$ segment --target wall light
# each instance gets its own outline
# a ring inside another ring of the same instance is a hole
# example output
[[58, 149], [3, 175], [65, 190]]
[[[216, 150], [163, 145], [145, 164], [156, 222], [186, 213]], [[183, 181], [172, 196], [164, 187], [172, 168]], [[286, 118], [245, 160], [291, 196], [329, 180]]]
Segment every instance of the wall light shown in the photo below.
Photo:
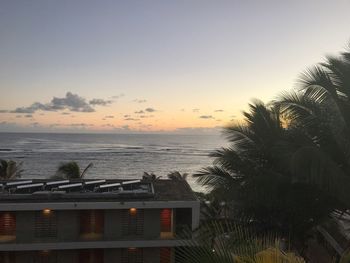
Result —
[[130, 208], [129, 211], [130, 215], [134, 216], [135, 214], [136, 216], [137, 210], [136, 208], [135, 208]]
[[51, 211], [50, 209], [44, 209], [43, 212], [43, 214], [48, 215], [52, 212]]

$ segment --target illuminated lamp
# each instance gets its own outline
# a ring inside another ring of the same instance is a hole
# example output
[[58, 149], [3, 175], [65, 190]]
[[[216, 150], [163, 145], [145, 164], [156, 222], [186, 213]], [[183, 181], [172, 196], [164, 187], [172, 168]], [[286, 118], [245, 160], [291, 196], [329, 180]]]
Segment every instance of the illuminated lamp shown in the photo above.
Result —
[[137, 210], [136, 208], [135, 208], [130, 208], [129, 211], [130, 215], [134, 216], [135, 214], [136, 216]]

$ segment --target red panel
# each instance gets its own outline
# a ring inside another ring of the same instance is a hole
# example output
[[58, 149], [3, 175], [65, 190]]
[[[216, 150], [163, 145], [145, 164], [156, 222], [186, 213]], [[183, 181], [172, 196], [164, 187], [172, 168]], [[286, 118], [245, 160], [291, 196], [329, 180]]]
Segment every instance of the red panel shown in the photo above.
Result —
[[162, 209], [161, 212], [160, 216], [161, 218], [161, 232], [171, 232], [172, 218], [172, 210], [170, 209]]
[[104, 261], [104, 253], [103, 249], [93, 249], [89, 250], [81, 250], [79, 254], [79, 263], [103, 263]]
[[16, 218], [15, 213], [11, 212], [1, 212], [0, 215], [0, 235], [7, 235], [14, 236], [16, 233]]
[[104, 211], [102, 210], [84, 210], [80, 212], [80, 234], [87, 234], [92, 233], [103, 234], [104, 228]]
[[160, 248], [160, 263], [171, 263], [171, 248]]

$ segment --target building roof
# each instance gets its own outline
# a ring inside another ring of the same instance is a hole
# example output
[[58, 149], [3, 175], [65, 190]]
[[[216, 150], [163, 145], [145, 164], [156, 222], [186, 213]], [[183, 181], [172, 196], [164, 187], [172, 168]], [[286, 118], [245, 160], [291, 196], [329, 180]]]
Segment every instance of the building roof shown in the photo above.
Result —
[[100, 201], [102, 202], [115, 201], [162, 201], [195, 201], [197, 200], [188, 183], [184, 180], [135, 180], [125, 179], [127, 180], [115, 179], [92, 179], [56, 180], [27, 179], [25, 180], [0, 181], [0, 203], [19, 202], [92, 202]]
[[169, 180], [154, 180], [153, 184], [155, 191], [155, 198], [158, 200], [164, 200], [185, 201], [193, 201], [197, 200], [196, 195], [195, 197], [194, 193], [189, 185], [186, 180], [173, 180], [167, 179]]

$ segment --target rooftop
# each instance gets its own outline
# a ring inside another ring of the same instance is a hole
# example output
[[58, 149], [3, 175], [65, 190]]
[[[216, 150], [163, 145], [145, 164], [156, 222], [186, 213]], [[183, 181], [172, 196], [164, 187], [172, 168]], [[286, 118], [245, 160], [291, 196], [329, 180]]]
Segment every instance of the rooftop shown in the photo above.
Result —
[[196, 198], [186, 180], [157, 180], [151, 181], [147, 180], [95, 179], [74, 179], [70, 180], [32, 179], [25, 180], [18, 180], [0, 181], [0, 203], [19, 202], [53, 202], [104, 201], [114, 201], [119, 200], [126, 201], [130, 200], [135, 201], [195, 201]]

